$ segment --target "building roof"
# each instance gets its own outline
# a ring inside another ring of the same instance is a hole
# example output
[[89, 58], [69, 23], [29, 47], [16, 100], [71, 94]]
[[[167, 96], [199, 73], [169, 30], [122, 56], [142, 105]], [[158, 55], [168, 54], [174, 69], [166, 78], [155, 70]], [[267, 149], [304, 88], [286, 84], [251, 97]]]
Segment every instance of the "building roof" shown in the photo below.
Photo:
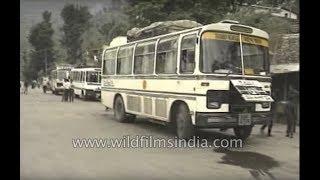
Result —
[[287, 73], [294, 72], [299, 72], [300, 68], [300, 67], [299, 63], [292, 63], [288, 64], [281, 64], [271, 65], [270, 68], [270, 72], [273, 74]]
[[299, 14], [299, 10], [297, 8], [293, 7], [289, 8], [291, 7], [288, 5], [284, 6], [283, 6], [280, 8], [284, 10], [291, 11], [293, 13], [297, 14], [298, 15]]

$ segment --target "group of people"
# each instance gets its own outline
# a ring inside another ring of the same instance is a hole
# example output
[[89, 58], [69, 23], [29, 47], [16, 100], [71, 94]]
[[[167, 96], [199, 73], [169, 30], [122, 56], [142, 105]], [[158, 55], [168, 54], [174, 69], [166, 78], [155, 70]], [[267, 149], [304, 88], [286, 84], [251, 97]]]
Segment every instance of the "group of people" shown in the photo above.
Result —
[[36, 87], [40, 88], [40, 84], [36, 81], [31, 81], [33, 82], [26, 80], [22, 82], [20, 82], [20, 89], [22, 84], [23, 84], [23, 94], [28, 94], [28, 89], [31, 84], [31, 88], [34, 89]]
[[62, 97], [62, 102], [73, 102], [74, 98], [74, 91], [71, 87], [72, 80], [67, 78], [65, 78], [63, 82], [64, 90]]

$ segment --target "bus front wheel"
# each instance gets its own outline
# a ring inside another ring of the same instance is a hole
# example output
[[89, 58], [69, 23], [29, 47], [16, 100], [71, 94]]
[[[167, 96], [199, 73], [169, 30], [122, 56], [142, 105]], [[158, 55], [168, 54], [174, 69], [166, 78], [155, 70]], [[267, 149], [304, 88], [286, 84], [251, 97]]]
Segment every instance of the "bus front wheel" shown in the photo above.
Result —
[[127, 115], [125, 111], [124, 103], [121, 97], [119, 96], [117, 96], [115, 100], [114, 107], [114, 115], [116, 120], [123, 123], [126, 122], [133, 122], [135, 118], [135, 115]]
[[236, 127], [234, 128], [234, 132], [237, 138], [239, 138], [243, 140], [246, 140], [250, 135], [252, 131], [253, 126], [252, 128], [252, 126], [242, 126], [240, 127]]
[[188, 139], [195, 135], [195, 128], [193, 124], [192, 123], [191, 115], [190, 115], [188, 107], [184, 104], [182, 103], [176, 108], [178, 108], [176, 112], [177, 112], [176, 117], [176, 131], [178, 138], [183, 139]]

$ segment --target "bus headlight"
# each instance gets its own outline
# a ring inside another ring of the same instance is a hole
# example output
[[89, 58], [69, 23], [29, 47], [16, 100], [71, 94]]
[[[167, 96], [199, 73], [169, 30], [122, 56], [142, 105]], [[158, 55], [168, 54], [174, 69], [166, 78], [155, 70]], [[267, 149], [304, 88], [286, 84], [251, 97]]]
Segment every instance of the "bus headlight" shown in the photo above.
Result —
[[220, 108], [220, 103], [218, 102], [209, 102], [208, 105], [209, 108], [217, 109]]
[[228, 97], [228, 91], [214, 90], [211, 90], [207, 91], [207, 108], [210, 109], [216, 109], [220, 108], [222, 103], [227, 103], [229, 98]]
[[269, 108], [270, 104], [269, 102], [263, 102], [262, 104], [261, 102], [262, 108]]

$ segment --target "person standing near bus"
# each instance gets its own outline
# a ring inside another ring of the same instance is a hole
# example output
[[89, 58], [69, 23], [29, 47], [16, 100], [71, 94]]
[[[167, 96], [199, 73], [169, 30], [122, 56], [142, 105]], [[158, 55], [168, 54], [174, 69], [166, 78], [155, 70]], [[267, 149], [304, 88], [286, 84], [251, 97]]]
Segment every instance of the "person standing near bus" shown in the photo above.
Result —
[[[262, 133], [267, 126], [268, 126], [268, 136], [271, 136], [271, 133], [273, 125], [273, 121], [277, 119], [276, 104], [275, 102], [274, 102], [270, 104], [271, 106], [271, 119], [270, 119], [266, 122], [267, 123], [263, 125], [260, 130], [261, 130]], [[272, 96], [276, 102], [278, 100], [278, 96], [277, 96], [279, 91], [278, 90], [274, 90], [273, 92], [272, 90]]]
[[67, 102], [69, 98], [69, 94], [71, 93], [69, 93], [71, 85], [68, 79], [65, 78], [64, 81], [63, 85], [64, 87], [64, 92], [62, 100]]
[[74, 98], [74, 89], [72, 88], [72, 84], [73, 80], [71, 79], [70, 78], [70, 83], [69, 96], [69, 102], [73, 102]]
[[260, 130], [262, 131], [260, 132], [264, 132], [264, 130], [268, 125], [268, 136], [271, 136], [272, 126], [273, 128], [273, 122], [276, 118], [275, 104], [272, 104], [271, 107], [271, 114], [272, 112], [271, 117], [266, 123], [266, 124], [263, 125]]

